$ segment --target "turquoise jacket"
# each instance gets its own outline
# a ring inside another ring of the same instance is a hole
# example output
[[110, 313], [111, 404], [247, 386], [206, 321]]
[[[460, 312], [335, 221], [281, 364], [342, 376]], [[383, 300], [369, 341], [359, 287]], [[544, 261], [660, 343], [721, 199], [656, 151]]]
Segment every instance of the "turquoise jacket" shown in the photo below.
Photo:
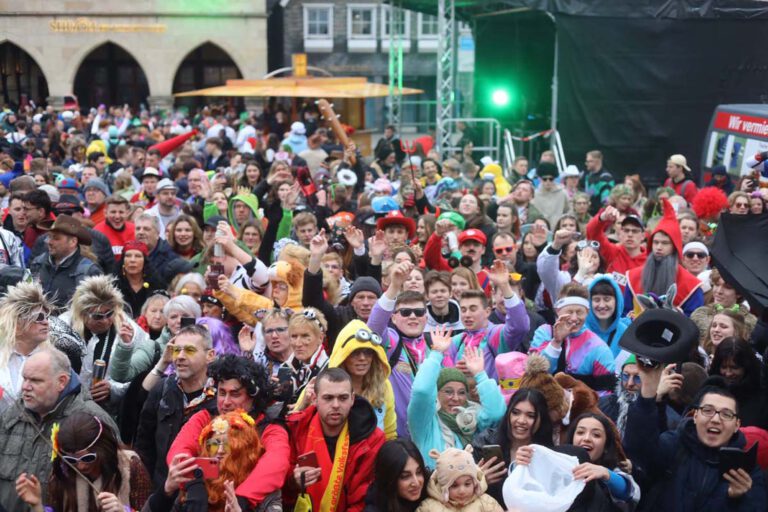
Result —
[[[407, 411], [408, 425], [412, 440], [419, 449], [428, 467], [435, 468], [435, 460], [429, 456], [430, 449], [435, 449], [441, 452], [447, 448], [441, 429], [437, 413], [437, 381], [442, 365], [444, 354], [433, 350], [419, 368], [412, 385], [411, 398]], [[487, 373], [483, 371], [475, 376], [481, 407], [477, 420], [476, 432], [482, 431], [497, 423], [503, 418], [506, 407], [504, 399], [496, 382], [488, 378]], [[454, 434], [454, 448], [464, 448], [463, 442]]]

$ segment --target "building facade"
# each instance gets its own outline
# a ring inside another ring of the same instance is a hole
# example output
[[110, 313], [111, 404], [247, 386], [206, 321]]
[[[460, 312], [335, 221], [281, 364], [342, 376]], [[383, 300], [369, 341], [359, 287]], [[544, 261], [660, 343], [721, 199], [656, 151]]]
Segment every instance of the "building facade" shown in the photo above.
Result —
[[[306, 53], [309, 65], [321, 68], [337, 76], [364, 76], [374, 82], [387, 83], [390, 71], [390, 29], [399, 38], [403, 53], [403, 86], [425, 90], [424, 94], [404, 98], [401, 113], [402, 124], [414, 126], [421, 132], [433, 127], [435, 118], [436, 60], [439, 38], [437, 16], [393, 8], [379, 0], [353, 2], [342, 0], [281, 0], [284, 34], [282, 48], [270, 48], [270, 52], [281, 52], [272, 62], [280, 61], [286, 66], [290, 66], [292, 53]], [[381, 127], [387, 122], [389, 106], [384, 98], [366, 101], [366, 127]]]
[[222, 84], [228, 78], [260, 79], [267, 71], [267, 16], [265, 0], [135, 0], [128, 2], [117, 0], [0, 0], [0, 103], [17, 104], [27, 101], [44, 102], [61, 107], [67, 98], [76, 96], [81, 109], [102, 104], [145, 104], [152, 108], [167, 108], [173, 105], [173, 93]]

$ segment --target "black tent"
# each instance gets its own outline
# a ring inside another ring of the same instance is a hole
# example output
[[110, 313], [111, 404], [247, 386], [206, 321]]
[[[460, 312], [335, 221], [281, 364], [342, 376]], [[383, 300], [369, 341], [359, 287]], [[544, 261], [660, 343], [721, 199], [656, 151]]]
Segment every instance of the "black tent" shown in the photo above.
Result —
[[[702, 145], [714, 107], [724, 103], [768, 103], [768, 52], [764, 41], [768, 28], [768, 1], [751, 0], [455, 0], [458, 17], [472, 22], [476, 39], [475, 84], [495, 81], [506, 72], [525, 78], [518, 91], [521, 96], [520, 106], [515, 112], [516, 119], [505, 119], [505, 124], [527, 121], [530, 131], [548, 127], [552, 105], [550, 89], [557, 53], [557, 120], [568, 162], [582, 167], [586, 150], [601, 149], [606, 154], [606, 166], [619, 174], [639, 171], [648, 183], [655, 184], [663, 178], [666, 158], [673, 153], [684, 153], [695, 170], [699, 169]], [[435, 13], [436, 0], [389, 0], [406, 8]]]

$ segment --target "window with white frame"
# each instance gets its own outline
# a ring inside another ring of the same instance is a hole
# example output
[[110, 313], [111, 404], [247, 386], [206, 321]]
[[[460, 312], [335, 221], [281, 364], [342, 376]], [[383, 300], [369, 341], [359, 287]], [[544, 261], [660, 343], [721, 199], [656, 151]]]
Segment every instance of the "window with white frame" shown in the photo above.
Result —
[[347, 14], [347, 23], [348, 39], [375, 39], [377, 31], [376, 28], [376, 18], [377, 5], [371, 4], [349, 4]]
[[303, 6], [304, 12], [304, 39], [333, 39], [333, 4], [312, 4]]
[[394, 25], [394, 34], [398, 34], [404, 39], [408, 39], [410, 36], [410, 12], [406, 10], [398, 8], [393, 8], [388, 5], [382, 5], [382, 25], [381, 29], [382, 39], [390, 37], [390, 26]]
[[418, 32], [419, 38], [438, 38], [438, 18], [434, 15], [419, 13], [418, 18], [418, 26], [419, 24]]

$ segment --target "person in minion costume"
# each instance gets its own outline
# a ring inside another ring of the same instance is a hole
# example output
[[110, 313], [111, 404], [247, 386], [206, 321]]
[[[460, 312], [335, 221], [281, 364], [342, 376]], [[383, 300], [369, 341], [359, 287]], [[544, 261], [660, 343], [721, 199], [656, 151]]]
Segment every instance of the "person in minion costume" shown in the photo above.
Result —
[[489, 163], [483, 167], [480, 173], [480, 177], [485, 178], [491, 176], [496, 189], [496, 195], [499, 197], [505, 197], [511, 193], [512, 187], [503, 176], [502, 167], [496, 163]]

